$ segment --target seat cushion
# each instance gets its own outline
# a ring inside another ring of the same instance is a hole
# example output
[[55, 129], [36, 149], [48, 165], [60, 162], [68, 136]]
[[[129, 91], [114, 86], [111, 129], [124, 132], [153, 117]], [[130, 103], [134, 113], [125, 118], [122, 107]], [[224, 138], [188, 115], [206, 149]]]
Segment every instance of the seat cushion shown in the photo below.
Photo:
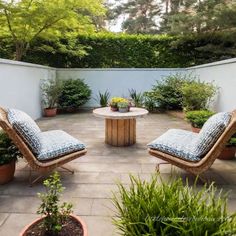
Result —
[[171, 129], [150, 143], [148, 145], [149, 148], [155, 149], [165, 153], [190, 161], [199, 161], [200, 157], [196, 155], [193, 148], [192, 148], [195, 144], [198, 137], [198, 134], [188, 131], [177, 129]]
[[40, 144], [39, 135], [41, 132], [40, 128], [38, 126], [33, 119], [24, 112], [16, 109], [8, 109], [8, 119], [10, 123], [16, 131], [24, 140], [28, 145], [30, 148], [34, 153], [39, 153], [39, 152], [41, 148]]
[[164, 152], [183, 159], [190, 161], [198, 161], [209, 151], [220, 136], [222, 134], [229, 123], [231, 118], [231, 114], [226, 112], [221, 112], [223, 113], [218, 113], [214, 115], [210, 118], [208, 120], [204, 125], [202, 129], [199, 134], [187, 131], [175, 129], [171, 129], [149, 144], [148, 143], [148, 147]]
[[60, 130], [55, 130], [51, 131], [41, 132], [39, 136], [40, 138], [41, 149], [39, 154], [37, 155], [37, 159], [41, 161], [45, 161], [51, 159], [71, 153], [77, 151], [85, 149], [85, 145], [81, 142], [65, 132]]

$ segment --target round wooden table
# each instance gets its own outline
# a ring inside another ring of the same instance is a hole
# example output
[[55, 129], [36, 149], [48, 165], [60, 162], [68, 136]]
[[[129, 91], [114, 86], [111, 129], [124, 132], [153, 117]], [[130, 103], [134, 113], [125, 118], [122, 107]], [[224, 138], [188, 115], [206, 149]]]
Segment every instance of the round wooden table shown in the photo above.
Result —
[[104, 108], [99, 108], [92, 111], [95, 116], [105, 118], [105, 142], [113, 146], [128, 146], [132, 145], [137, 142], [136, 141], [136, 118], [138, 117], [142, 117], [148, 114], [148, 110], [141, 108], [131, 107], [129, 112], [124, 113], [111, 111], [109, 106]]

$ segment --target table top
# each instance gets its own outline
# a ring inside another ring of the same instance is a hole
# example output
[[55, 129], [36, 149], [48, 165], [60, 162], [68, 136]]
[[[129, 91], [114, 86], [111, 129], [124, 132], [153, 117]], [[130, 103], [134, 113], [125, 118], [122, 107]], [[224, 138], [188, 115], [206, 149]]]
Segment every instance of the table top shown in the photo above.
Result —
[[111, 111], [110, 107], [105, 107], [103, 108], [98, 108], [93, 110], [93, 113], [95, 116], [110, 119], [130, 119], [140, 117], [142, 117], [148, 114], [148, 112], [146, 109], [134, 107], [131, 107], [129, 112], [122, 113], [117, 111]]

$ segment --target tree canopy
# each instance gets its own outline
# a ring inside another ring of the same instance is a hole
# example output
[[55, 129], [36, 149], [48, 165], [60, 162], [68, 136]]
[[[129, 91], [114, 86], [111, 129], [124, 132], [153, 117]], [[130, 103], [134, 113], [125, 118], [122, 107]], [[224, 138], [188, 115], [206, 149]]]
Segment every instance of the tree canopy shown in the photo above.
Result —
[[57, 38], [61, 36], [66, 37], [72, 37], [79, 32], [92, 31], [95, 29], [90, 16], [98, 16], [104, 14], [105, 10], [103, 6], [103, 0], [49, 0], [14, 0], [8, 1], [0, 0], [0, 25], [1, 23], [0, 34], [3, 37], [10, 37], [14, 43], [15, 49], [15, 60], [21, 60], [22, 56], [26, 53], [31, 43], [38, 37]]

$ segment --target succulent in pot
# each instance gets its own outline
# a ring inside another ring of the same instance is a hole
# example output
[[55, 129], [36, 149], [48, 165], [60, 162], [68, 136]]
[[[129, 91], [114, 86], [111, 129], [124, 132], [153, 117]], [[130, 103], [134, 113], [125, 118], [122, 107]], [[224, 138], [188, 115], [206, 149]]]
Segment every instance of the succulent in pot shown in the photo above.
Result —
[[72, 204], [64, 202], [62, 205], [59, 205], [60, 197], [64, 189], [61, 183], [60, 178], [58, 172], [54, 172], [48, 179], [44, 181], [44, 185], [46, 188], [46, 193], [39, 193], [38, 195], [42, 202], [37, 212], [37, 213], [42, 215], [42, 217], [36, 220], [29, 225], [24, 228], [19, 236], [58, 236], [67, 235], [86, 236], [88, 235], [86, 226], [82, 219], [77, 216], [71, 214], [72, 212]]
[[119, 102], [118, 105], [119, 112], [120, 112], [124, 113], [129, 111], [129, 102], [128, 101], [126, 102]]
[[109, 104], [112, 111], [118, 111], [118, 103], [127, 102], [128, 102], [128, 100], [124, 98], [120, 97], [113, 97], [110, 102]]
[[53, 79], [46, 79], [42, 80], [41, 87], [42, 97], [42, 101], [44, 109], [44, 115], [48, 117], [52, 117], [56, 115], [57, 111], [57, 108], [58, 100], [62, 90], [62, 81], [56, 78], [51, 78]]
[[22, 158], [23, 156], [20, 152], [18, 148], [16, 147], [8, 136], [4, 131], [0, 130], [0, 185], [5, 184], [9, 182], [13, 179], [15, 171], [15, 167], [17, 158]]

